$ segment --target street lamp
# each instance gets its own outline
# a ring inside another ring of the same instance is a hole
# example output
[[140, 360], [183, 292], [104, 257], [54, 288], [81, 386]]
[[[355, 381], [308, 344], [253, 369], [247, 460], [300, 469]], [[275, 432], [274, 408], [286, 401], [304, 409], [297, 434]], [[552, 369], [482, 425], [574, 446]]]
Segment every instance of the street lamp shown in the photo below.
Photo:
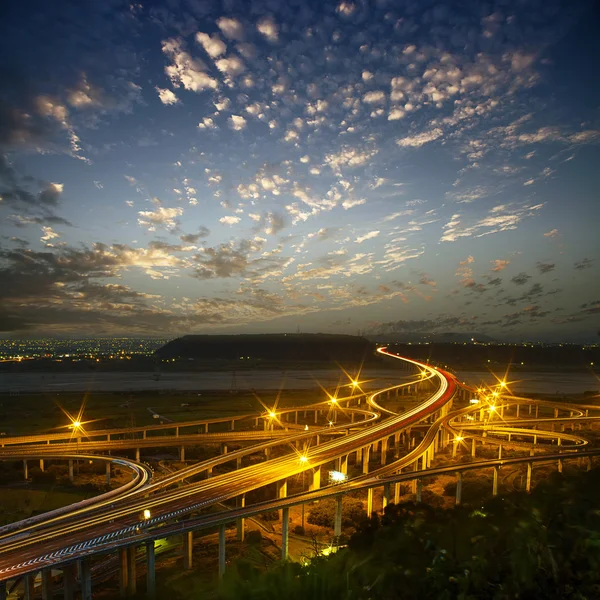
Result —
[[143, 516], [145, 520], [147, 520], [151, 518], [151, 512], [149, 509], [145, 509], [143, 513]]

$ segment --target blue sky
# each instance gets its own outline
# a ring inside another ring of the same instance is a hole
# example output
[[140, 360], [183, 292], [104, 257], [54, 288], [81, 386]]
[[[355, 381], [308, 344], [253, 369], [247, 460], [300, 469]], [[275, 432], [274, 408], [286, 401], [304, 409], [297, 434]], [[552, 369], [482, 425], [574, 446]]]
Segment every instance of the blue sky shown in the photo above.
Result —
[[0, 280], [0, 332], [9, 335], [177, 335], [183, 333], [307, 331], [430, 334], [444, 332], [478, 332], [506, 340], [596, 340], [600, 326], [599, 149], [598, 11], [592, 2], [446, 2], [366, 0], [310, 2], [180, 0], [138, 3], [26, 2], [7, 7], [0, 29]]

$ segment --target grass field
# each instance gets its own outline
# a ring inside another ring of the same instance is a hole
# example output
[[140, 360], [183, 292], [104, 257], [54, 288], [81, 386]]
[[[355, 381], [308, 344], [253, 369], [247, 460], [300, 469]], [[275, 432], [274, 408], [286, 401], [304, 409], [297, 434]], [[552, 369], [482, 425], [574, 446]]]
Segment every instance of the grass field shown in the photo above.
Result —
[[[248, 392], [233, 394], [226, 392], [181, 392], [159, 393], [148, 392], [130, 393], [63, 393], [0, 395], [0, 431], [10, 435], [32, 434], [53, 431], [64, 431], [70, 422], [68, 414], [74, 417], [82, 413], [80, 420], [86, 423], [87, 430], [117, 427], [140, 426], [159, 423], [153, 417], [148, 408], [176, 422], [260, 412], [265, 412], [263, 405], [273, 407], [277, 401], [277, 392], [271, 391], [254, 395]], [[324, 393], [305, 390], [284, 392], [279, 399], [278, 406], [283, 407], [314, 403], [325, 399]]]
[[84, 491], [71, 491], [56, 489], [33, 488], [24, 486], [6, 487], [0, 488], [0, 526], [27, 518], [32, 515], [53, 510], [83, 500], [96, 494], [98, 492]]

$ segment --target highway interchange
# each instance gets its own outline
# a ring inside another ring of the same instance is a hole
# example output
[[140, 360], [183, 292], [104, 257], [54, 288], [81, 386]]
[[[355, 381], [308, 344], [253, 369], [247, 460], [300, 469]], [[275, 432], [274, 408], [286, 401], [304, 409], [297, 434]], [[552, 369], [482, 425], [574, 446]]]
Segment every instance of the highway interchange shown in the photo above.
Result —
[[[92, 598], [92, 558], [119, 551], [121, 562], [121, 585], [123, 595], [135, 592], [135, 564], [129, 558], [136, 547], [145, 546], [149, 563], [147, 582], [149, 596], [154, 592], [154, 540], [184, 533], [184, 541], [197, 530], [219, 527], [219, 575], [225, 568], [225, 526], [237, 521], [239, 534], [245, 518], [278, 509], [282, 511], [282, 559], [287, 557], [289, 507], [327, 497], [338, 498], [335, 534], [341, 533], [341, 495], [353, 490], [367, 490], [369, 511], [373, 510], [373, 489], [382, 487], [384, 504], [400, 500], [400, 483], [411, 481], [416, 499], [420, 500], [423, 479], [441, 474], [457, 474], [456, 503], [461, 503], [462, 472], [477, 469], [493, 469], [496, 494], [500, 467], [527, 464], [526, 489], [530, 489], [533, 464], [554, 462], [561, 471], [565, 460], [585, 460], [587, 466], [600, 451], [587, 448], [589, 442], [577, 432], [579, 426], [592, 426], [597, 418], [596, 407], [532, 400], [511, 395], [503, 381], [494, 390], [468, 389], [448, 371], [393, 354], [380, 347], [379, 352], [412, 371], [406, 382], [365, 394], [356, 381], [349, 396], [331, 396], [324, 402], [281, 410], [216, 419], [87, 432], [73, 442], [75, 433], [43, 434], [3, 438], [0, 453], [1, 460], [99, 460], [131, 470], [132, 476], [128, 484], [79, 504], [0, 528], [0, 595], [25, 576], [25, 595], [34, 597], [33, 574], [42, 571], [42, 597], [49, 598], [48, 570], [64, 567], [64, 597], [71, 598], [78, 586], [84, 599]], [[159, 447], [177, 448], [184, 460], [185, 447], [221, 443], [222, 455], [189, 465], [159, 480], [139, 458], [142, 450]], [[335, 467], [346, 473], [351, 454], [363, 473], [335, 486], [322, 481], [322, 470]], [[384, 402], [409, 388], [421, 390], [417, 405], [396, 414]], [[278, 497], [245, 507], [245, 494], [275, 482]], [[452, 455], [471, 454], [472, 462], [432, 467], [436, 454], [451, 445]], [[286, 481], [302, 473], [308, 474], [309, 489], [289, 496]], [[477, 449], [483, 446], [496, 448], [499, 456], [492, 460], [477, 459]], [[523, 456], [502, 459], [502, 450], [508, 448], [522, 450]], [[376, 448], [380, 448], [381, 464], [374, 467], [369, 461]], [[203, 513], [207, 508], [225, 502], [231, 506], [218, 512]], [[136, 450], [136, 460], [114, 455], [125, 450]], [[79, 562], [79, 584], [73, 581], [72, 565]], [[214, 475], [213, 468], [227, 464], [234, 469]], [[298, 422], [301, 414], [313, 416], [309, 424]], [[263, 460], [250, 463], [248, 457], [261, 453]], [[228, 443], [242, 446], [238, 450], [226, 452]], [[228, 431], [209, 431], [225, 423]], [[394, 458], [388, 461], [388, 448], [394, 447]]]

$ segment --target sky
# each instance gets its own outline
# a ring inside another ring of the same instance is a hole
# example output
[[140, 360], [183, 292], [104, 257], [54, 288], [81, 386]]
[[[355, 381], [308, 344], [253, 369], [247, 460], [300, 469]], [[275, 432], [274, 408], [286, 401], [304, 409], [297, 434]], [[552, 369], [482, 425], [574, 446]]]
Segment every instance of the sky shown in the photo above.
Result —
[[172, 0], [165, 2], [24, 1], [3, 6], [0, 21], [0, 334], [6, 337], [120, 335], [178, 335], [186, 333], [317, 332], [426, 336], [448, 332], [477, 333], [508, 341], [597, 341], [600, 328], [600, 235], [599, 11], [594, 2], [579, 0], [462, 1], [394, 0]]

